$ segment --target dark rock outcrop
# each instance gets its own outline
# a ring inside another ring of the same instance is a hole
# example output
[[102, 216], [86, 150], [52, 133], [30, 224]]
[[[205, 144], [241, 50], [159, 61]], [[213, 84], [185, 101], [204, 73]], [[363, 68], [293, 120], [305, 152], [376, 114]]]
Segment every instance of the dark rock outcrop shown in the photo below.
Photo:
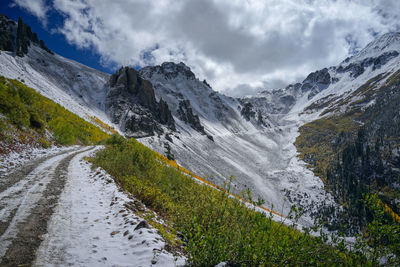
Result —
[[295, 104], [296, 100], [294, 96], [292, 95], [285, 95], [279, 98], [279, 100], [284, 104], [288, 106], [291, 106]]
[[329, 73], [327, 68], [324, 68], [324, 69], [316, 71], [317, 72], [310, 73], [307, 77], [303, 82], [303, 83], [307, 83], [315, 85], [329, 85], [331, 80], [331, 77]]
[[249, 121], [253, 118], [254, 120], [256, 113], [253, 109], [253, 107], [252, 103], [248, 102], [245, 102], [243, 106], [240, 112], [241, 112], [241, 115], [248, 121]]
[[134, 231], [135, 231], [139, 230], [143, 228], [150, 229], [150, 226], [148, 222], [144, 220], [140, 221], [139, 224], [135, 227]]
[[156, 112], [157, 108], [155, 96], [154, 91], [150, 82], [141, 78], [138, 74], [133, 68], [126, 67], [120, 69], [117, 73], [113, 74], [110, 78], [110, 86], [113, 87], [121, 88], [125, 89], [126, 93], [136, 98], [136, 102], [141, 105], [153, 112]]
[[239, 107], [241, 115], [245, 120], [250, 121], [256, 122], [259, 126], [269, 127], [271, 126], [268, 122], [268, 117], [264, 115], [261, 111], [255, 108], [254, 107], [253, 103], [249, 102], [244, 101], [246, 100], [242, 100], [239, 102], [243, 105], [241, 108]]
[[175, 123], [167, 103], [161, 99], [157, 103], [152, 84], [148, 81], [141, 78], [135, 69], [128, 67], [124, 67], [110, 77], [109, 83], [110, 89], [106, 96], [105, 106], [106, 112], [111, 118], [114, 123], [120, 124], [122, 128], [128, 136], [136, 137], [153, 136], [155, 132], [159, 134], [163, 133], [161, 125], [165, 125], [175, 131]]
[[324, 69], [314, 72], [308, 75], [306, 79], [303, 82], [301, 89], [302, 92], [311, 92], [307, 95], [309, 100], [321, 91], [325, 89], [330, 85], [331, 81], [331, 77], [327, 68], [324, 68]]
[[211, 88], [211, 87], [205, 79], [203, 80], [203, 84], [204, 84], [210, 88]]
[[264, 116], [261, 111], [258, 111], [257, 114], [257, 124], [261, 126], [267, 127], [271, 127], [270, 123], [267, 122], [269, 121], [265, 119]]
[[399, 55], [399, 52], [395, 51], [389, 51], [391, 52], [386, 52], [381, 55], [378, 57], [373, 59], [373, 70], [378, 69], [382, 66], [386, 64], [387, 62], [396, 57]]
[[37, 45], [44, 50], [51, 54], [53, 54], [53, 52], [47, 47], [43, 41], [44, 40], [39, 40], [37, 34], [32, 32], [31, 27], [25, 24], [24, 24], [21, 18], [19, 18], [18, 21], [17, 29], [16, 44], [16, 52], [17, 56], [22, 57], [26, 54], [28, 53], [28, 49], [32, 42], [33, 43]]
[[14, 33], [16, 25], [16, 23], [15, 22], [4, 15], [0, 15], [0, 50], [8, 51], [10, 52], [14, 52], [14, 42], [15, 38]]
[[183, 100], [179, 102], [178, 113], [180, 119], [191, 126], [194, 129], [204, 135], [206, 134], [203, 126], [201, 125], [200, 120], [198, 115], [193, 114], [193, 111], [189, 100]]
[[[371, 57], [365, 59], [359, 62], [351, 63], [345, 67], [341, 65], [337, 68], [337, 72], [341, 73], [345, 72], [349, 72], [352, 77], [356, 78], [362, 74], [363, 74], [366, 68], [372, 66], [372, 70], [378, 69], [392, 59], [398, 56], [400, 52], [394, 51], [388, 51], [390, 52], [386, 52], [375, 58], [371, 58]], [[348, 61], [345, 60], [344, 62], [347, 63]]]
[[173, 129], [171, 130], [175, 130], [175, 125], [174, 120], [172, 116], [171, 112], [167, 103], [161, 98], [158, 105], [159, 115], [159, 120], [161, 124], [168, 125]]

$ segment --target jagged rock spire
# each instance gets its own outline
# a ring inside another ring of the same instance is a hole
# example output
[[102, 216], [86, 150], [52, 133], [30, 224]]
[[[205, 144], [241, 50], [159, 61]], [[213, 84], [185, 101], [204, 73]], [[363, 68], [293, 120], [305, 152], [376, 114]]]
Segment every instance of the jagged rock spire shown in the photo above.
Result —
[[16, 55], [20, 57], [24, 57], [23, 56], [28, 53], [28, 49], [31, 44], [31, 42], [36, 44], [44, 50], [51, 54], [53, 54], [53, 53], [45, 44], [43, 40], [39, 40], [37, 34], [32, 32], [31, 27], [23, 23], [21, 17], [19, 17], [17, 26], [16, 47]]

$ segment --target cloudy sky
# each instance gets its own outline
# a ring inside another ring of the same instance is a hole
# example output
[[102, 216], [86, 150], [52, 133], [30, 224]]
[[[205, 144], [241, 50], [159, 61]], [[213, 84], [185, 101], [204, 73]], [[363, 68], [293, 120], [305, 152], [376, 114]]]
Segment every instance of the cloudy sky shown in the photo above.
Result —
[[[87, 50], [99, 55], [100, 64], [111, 71], [122, 65], [140, 66], [159, 64], [165, 61], [184, 62], [193, 70], [199, 79], [206, 79], [214, 89], [235, 96], [253, 93], [258, 90], [278, 88], [303, 79], [309, 72], [325, 67], [337, 64], [381, 34], [400, 30], [400, 1], [396, 0], [315, 0], [134, 0], [12, 0], [11, 7], [17, 7], [36, 17], [47, 31], [64, 36], [69, 44], [81, 50]], [[62, 17], [62, 23], [53, 24], [55, 14]]]

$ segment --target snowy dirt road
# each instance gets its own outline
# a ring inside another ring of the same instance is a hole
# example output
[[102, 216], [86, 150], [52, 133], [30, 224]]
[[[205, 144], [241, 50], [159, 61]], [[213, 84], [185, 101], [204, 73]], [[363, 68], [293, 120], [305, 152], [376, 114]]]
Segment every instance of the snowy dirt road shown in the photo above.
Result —
[[121, 191], [109, 175], [100, 169], [93, 170], [90, 163], [82, 159], [102, 148], [100, 147], [74, 147], [68, 150], [62, 150], [54, 155], [48, 156], [33, 160], [7, 174], [0, 177], [0, 266], [174, 266], [185, 264], [185, 257], [174, 255], [165, 250], [165, 243], [159, 232], [132, 211], [129, 207], [136, 205], [137, 201], [131, 196]]
[[9, 266], [30, 265], [35, 257], [35, 252], [39, 245], [41, 240], [41, 235], [46, 234], [47, 222], [57, 204], [57, 200], [64, 186], [66, 179], [66, 171], [70, 161], [76, 155], [91, 148], [76, 148], [61, 152], [55, 155], [34, 160], [8, 174], [1, 177], [0, 190], [0, 254], [1, 266]]

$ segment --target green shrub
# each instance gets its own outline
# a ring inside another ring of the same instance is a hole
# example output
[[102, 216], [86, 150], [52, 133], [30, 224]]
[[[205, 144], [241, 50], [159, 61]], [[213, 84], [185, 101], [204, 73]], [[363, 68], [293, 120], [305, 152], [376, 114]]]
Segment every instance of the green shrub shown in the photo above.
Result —
[[380, 199], [376, 193], [372, 194], [366, 194], [364, 197], [365, 204], [372, 214], [373, 220], [369, 223], [367, 225], [363, 231], [363, 234], [358, 236], [358, 244], [363, 247], [366, 252], [367, 250], [373, 262], [385, 262], [385, 266], [400, 266], [400, 223], [391, 216], [384, 203]]
[[14, 105], [9, 109], [8, 114], [7, 114], [11, 122], [16, 125], [20, 128], [26, 127], [30, 125], [30, 118], [29, 113], [23, 105], [17, 102], [14, 102]]
[[57, 142], [63, 145], [70, 145], [75, 143], [75, 136], [73, 131], [73, 127], [71, 124], [61, 117], [56, 118], [58, 119], [52, 120], [49, 124], [49, 126], [53, 129], [55, 138]]
[[106, 140], [106, 144], [113, 145], [123, 145], [125, 142], [125, 138], [117, 134], [115, 134], [111, 136], [112, 137]]
[[38, 130], [42, 130], [44, 128], [45, 124], [45, 123], [39, 114], [38, 110], [32, 109], [30, 111], [29, 109], [30, 121], [30, 127], [31, 127]]
[[47, 140], [45, 138], [41, 138], [40, 140], [39, 138], [39, 142], [43, 148], [49, 148], [51, 145], [51, 143]]

